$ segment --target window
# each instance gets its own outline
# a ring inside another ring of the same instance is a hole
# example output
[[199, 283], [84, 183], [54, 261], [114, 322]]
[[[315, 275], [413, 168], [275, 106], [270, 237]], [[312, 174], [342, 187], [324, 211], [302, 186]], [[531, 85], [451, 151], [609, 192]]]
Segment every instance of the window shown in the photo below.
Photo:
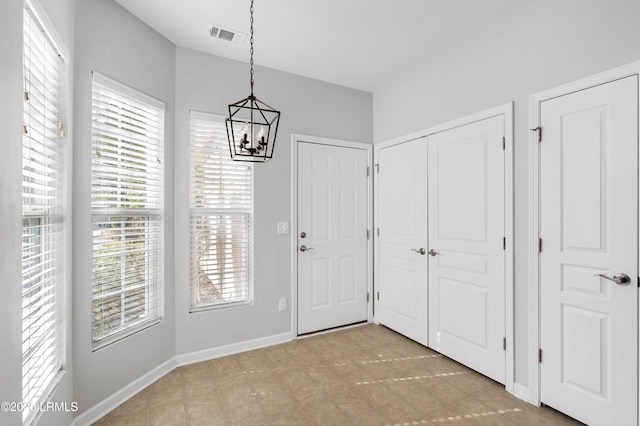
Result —
[[191, 111], [190, 116], [190, 174], [189, 178], [190, 236], [191, 311], [249, 303], [252, 301], [252, 261], [253, 257], [252, 236], [253, 214], [253, 166], [248, 163], [231, 161], [224, 117]]
[[[41, 24], [44, 15], [29, 4], [24, 8], [23, 21], [23, 82], [22, 198], [22, 395], [24, 404], [37, 405], [48, 397], [62, 375], [65, 352], [65, 325], [64, 294], [66, 282], [65, 275], [65, 230], [66, 183], [65, 160], [66, 144], [64, 119], [66, 64], [61, 53], [52, 40]], [[23, 410], [23, 421], [28, 424], [37, 415], [37, 411]]]
[[92, 85], [92, 150], [91, 199], [93, 236], [92, 323], [92, 338], [94, 350], [142, 330], [161, 321], [163, 316], [163, 170], [164, 104], [94, 71]]

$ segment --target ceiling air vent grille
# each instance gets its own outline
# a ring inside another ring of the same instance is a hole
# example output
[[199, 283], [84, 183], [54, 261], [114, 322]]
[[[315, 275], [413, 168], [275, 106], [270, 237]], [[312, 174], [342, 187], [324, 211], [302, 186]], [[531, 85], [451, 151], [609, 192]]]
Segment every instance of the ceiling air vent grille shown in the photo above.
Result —
[[228, 41], [232, 42], [235, 36], [235, 33], [222, 29], [219, 31], [218, 38]]
[[241, 45], [244, 41], [246, 39], [247, 35], [243, 33], [225, 28], [217, 25], [211, 24], [209, 30], [209, 35], [214, 38]]

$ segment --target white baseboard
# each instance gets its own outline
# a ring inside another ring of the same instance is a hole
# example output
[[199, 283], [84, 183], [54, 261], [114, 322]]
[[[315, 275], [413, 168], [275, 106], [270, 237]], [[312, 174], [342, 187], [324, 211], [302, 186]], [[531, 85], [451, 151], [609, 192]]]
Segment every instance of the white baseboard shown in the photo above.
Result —
[[84, 412], [74, 419], [72, 426], [89, 426], [150, 385], [178, 367], [248, 351], [292, 341], [292, 334], [289, 332], [232, 344], [175, 356], [129, 384]]
[[129, 399], [150, 385], [176, 368], [176, 357], [172, 358], [132, 382], [113, 394], [84, 412], [74, 419], [72, 426], [87, 426], [92, 424]]
[[513, 395], [522, 400], [526, 402], [529, 402], [530, 391], [528, 387], [515, 383], [514, 382], [513, 391]]
[[292, 334], [289, 332], [280, 334], [251, 340], [227, 345], [219, 347], [178, 355], [175, 358], [178, 366], [182, 366], [235, 354], [288, 342], [292, 341]]

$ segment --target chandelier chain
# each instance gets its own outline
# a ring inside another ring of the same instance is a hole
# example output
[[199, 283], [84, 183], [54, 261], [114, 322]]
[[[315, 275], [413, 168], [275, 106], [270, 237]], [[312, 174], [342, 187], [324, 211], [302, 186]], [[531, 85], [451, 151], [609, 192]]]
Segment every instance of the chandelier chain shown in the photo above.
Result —
[[253, 70], [254, 61], [253, 57], [254, 51], [254, 16], [253, 18], [254, 12], [254, 0], [251, 0], [250, 7], [250, 76], [251, 94], [253, 97], [254, 77], [254, 68]]

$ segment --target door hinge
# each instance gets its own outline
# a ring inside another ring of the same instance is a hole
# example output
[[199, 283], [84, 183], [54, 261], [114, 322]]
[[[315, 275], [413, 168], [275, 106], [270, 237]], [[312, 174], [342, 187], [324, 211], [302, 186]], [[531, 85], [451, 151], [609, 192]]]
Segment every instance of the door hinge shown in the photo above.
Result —
[[538, 142], [539, 144], [542, 140], [542, 129], [541, 127], [537, 127], [529, 130], [536, 132], [537, 132], [537, 136]]
[[366, 235], [367, 240], [371, 239], [370, 238], [370, 232], [367, 228]]
[[368, 291], [366, 297], [366, 302], [369, 303], [370, 301], [370, 294]]
[[506, 138], [504, 137], [502, 137], [502, 149], [505, 150], [506, 148]]
[[538, 241], [538, 252], [541, 253], [542, 251], [542, 247], [543, 247], [542, 243], [542, 239], [539, 238]]
[[379, 302], [380, 298], [380, 293], [381, 292], [377, 291], [376, 296], [376, 297]]
[[503, 237], [503, 250], [506, 250], [506, 237]]
[[376, 173], [379, 173], [380, 171], [380, 169], [379, 164], [375, 164], [376, 169]]
[[506, 351], [506, 337], [503, 337], [503, 350]]
[[380, 234], [380, 230], [381, 229], [377, 228], [377, 235], [379, 238]]
[[368, 165], [366, 168], [366, 176], [369, 177], [370, 175], [370, 168]]
[[541, 363], [542, 361], [542, 349], [539, 348], [538, 353], [538, 363]]

